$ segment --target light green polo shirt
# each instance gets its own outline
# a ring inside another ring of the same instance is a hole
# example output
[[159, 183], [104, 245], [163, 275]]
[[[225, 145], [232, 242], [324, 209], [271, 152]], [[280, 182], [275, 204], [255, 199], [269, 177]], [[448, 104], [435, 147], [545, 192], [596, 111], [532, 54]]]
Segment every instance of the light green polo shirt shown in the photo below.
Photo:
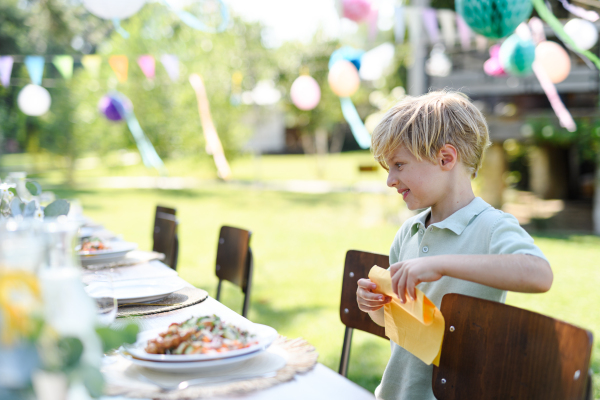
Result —
[[[444, 220], [425, 228], [426, 217], [431, 213], [429, 209], [407, 220], [396, 234], [390, 250], [390, 265], [397, 262], [420, 257], [454, 254], [528, 254], [546, 259], [531, 237], [519, 224], [515, 217], [494, 208], [480, 198], [476, 199]], [[432, 390], [432, 365], [427, 365], [407, 351], [390, 341], [392, 349], [391, 356], [382, 378], [382, 382], [375, 392], [378, 399], [391, 400], [435, 400]], [[442, 297], [448, 293], [457, 293], [504, 303], [506, 296], [506, 291], [471, 282], [445, 276], [438, 281], [422, 283], [417, 286], [437, 307], [441, 307]]]

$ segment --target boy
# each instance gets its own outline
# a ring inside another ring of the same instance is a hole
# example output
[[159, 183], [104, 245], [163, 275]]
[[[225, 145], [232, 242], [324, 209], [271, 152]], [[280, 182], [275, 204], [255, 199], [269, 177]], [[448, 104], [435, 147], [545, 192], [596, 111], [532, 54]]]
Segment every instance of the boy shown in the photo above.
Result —
[[[403, 223], [393, 242], [390, 251], [390, 272], [395, 293], [403, 303], [408, 295], [414, 299], [416, 285], [439, 309], [444, 293], [457, 293], [501, 302], [505, 302], [506, 290], [533, 293], [549, 291], [553, 277], [549, 262], [512, 215], [497, 210], [473, 194], [471, 183], [481, 165], [483, 152], [489, 144], [488, 129], [483, 115], [463, 94], [455, 92], [437, 91], [418, 97], [407, 97], [392, 108], [377, 126], [372, 137], [372, 149], [375, 158], [388, 172], [387, 185], [397, 190], [410, 210], [427, 209]], [[378, 399], [435, 400], [432, 390], [432, 365], [427, 365], [391, 341], [392, 353], [380, 385], [375, 392]], [[383, 305], [392, 300], [374, 292], [376, 285], [367, 278], [358, 281], [357, 298], [358, 306], [380, 325], [384, 325]]]

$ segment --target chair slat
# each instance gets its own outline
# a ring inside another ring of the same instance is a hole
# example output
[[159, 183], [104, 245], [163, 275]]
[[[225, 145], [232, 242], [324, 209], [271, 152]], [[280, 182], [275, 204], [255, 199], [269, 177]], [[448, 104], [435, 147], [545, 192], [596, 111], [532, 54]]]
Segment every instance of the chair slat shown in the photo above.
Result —
[[478, 399], [545, 400], [583, 399], [585, 395], [593, 338], [590, 332], [561, 321], [536, 313], [492, 301], [456, 294], [446, 294], [442, 300], [441, 309], [445, 319], [445, 331], [439, 368], [434, 366], [433, 379], [433, 392], [438, 400]]

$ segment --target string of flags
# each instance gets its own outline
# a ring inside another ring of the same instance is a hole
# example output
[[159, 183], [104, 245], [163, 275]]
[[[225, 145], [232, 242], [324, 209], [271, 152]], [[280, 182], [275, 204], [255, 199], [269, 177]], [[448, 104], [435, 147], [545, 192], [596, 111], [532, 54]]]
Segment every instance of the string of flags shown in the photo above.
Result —
[[[30, 78], [34, 84], [41, 86], [44, 69], [46, 62], [46, 56], [26, 56], [22, 59], [28, 71]], [[113, 55], [108, 57], [108, 63], [120, 83], [124, 83], [128, 80], [129, 62], [129, 57], [125, 55]], [[73, 75], [74, 65], [76, 59], [70, 55], [57, 55], [52, 57], [51, 62], [63, 78], [67, 80], [71, 79]], [[0, 83], [5, 87], [10, 86], [11, 77], [14, 65], [21, 57], [8, 55], [0, 56]], [[169, 54], [165, 54], [160, 57], [160, 61], [171, 81], [176, 82], [180, 80], [180, 65], [179, 58], [175, 55]], [[103, 57], [99, 55], [84, 55], [79, 60], [85, 70], [94, 78], [98, 78], [103, 61]], [[155, 66], [156, 62], [154, 56], [150, 55], [142, 55], [137, 58], [137, 63], [145, 77], [152, 80], [155, 76], [156, 71]]]

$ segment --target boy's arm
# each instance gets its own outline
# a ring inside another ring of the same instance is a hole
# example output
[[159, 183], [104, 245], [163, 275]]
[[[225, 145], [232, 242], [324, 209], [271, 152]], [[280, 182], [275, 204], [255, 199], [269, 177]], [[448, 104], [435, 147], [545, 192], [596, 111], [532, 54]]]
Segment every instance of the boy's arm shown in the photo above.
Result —
[[368, 312], [372, 320], [377, 324], [381, 326], [385, 326], [383, 306], [391, 301], [391, 298], [387, 296], [371, 292], [378, 286], [369, 279], [358, 279], [357, 297], [357, 301], [359, 309], [364, 312]]
[[502, 290], [531, 293], [539, 293], [548, 291], [552, 285], [553, 274], [548, 262], [542, 258], [526, 254], [496, 254], [494, 255], [451, 255], [423, 257], [396, 263], [390, 267], [392, 278], [392, 285], [401, 302], [406, 301], [405, 292], [415, 299], [415, 286], [422, 282], [430, 282], [438, 280], [443, 276], [448, 276], [481, 284]]

